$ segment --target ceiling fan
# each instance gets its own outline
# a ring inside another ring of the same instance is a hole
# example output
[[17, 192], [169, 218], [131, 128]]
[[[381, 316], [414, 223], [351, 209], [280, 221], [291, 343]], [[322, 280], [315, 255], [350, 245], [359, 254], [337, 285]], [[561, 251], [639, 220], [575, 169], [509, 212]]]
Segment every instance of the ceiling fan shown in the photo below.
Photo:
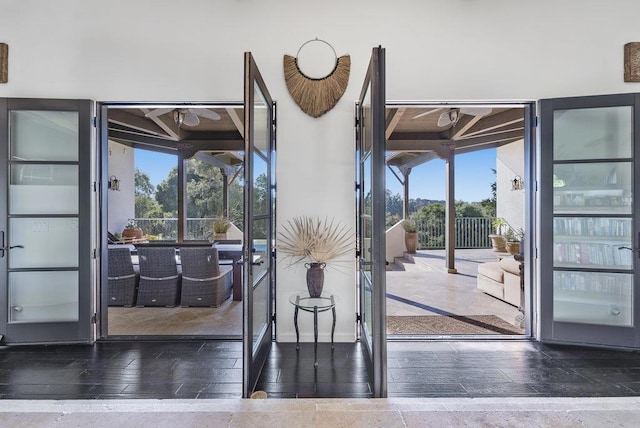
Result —
[[449, 110], [442, 113], [441, 114], [438, 119], [437, 124], [440, 127], [444, 127], [448, 125], [455, 125], [463, 114], [474, 116], [485, 116], [491, 113], [492, 109], [488, 107], [462, 107], [460, 108], [453, 108]]
[[173, 118], [175, 122], [179, 127], [183, 124], [190, 127], [197, 126], [200, 122], [199, 116], [212, 120], [220, 120], [221, 116], [217, 113], [209, 109], [203, 108], [158, 108], [145, 113], [145, 117], [151, 118], [161, 116], [168, 113], [173, 112]]

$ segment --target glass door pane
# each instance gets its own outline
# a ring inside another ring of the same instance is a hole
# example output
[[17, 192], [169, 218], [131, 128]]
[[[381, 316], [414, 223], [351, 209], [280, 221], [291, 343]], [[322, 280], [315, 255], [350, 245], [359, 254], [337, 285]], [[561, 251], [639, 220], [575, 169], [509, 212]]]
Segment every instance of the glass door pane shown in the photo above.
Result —
[[85, 342], [92, 339], [91, 316], [94, 311], [91, 299], [95, 285], [92, 273], [94, 262], [91, 256], [93, 246], [91, 225], [92, 203], [95, 194], [92, 190], [92, 105], [91, 101], [57, 100], [2, 99], [0, 103], [0, 130], [10, 137], [1, 148], [2, 168], [9, 173], [0, 191], [7, 203], [3, 209], [0, 235], [3, 249], [0, 254], [3, 306], [1, 323], [6, 324], [6, 339], [8, 343], [53, 342]]
[[13, 272], [9, 274], [9, 323], [20, 323], [77, 322], [79, 317], [78, 273], [73, 271], [35, 271], [31, 272]]
[[541, 101], [542, 169], [542, 208], [550, 215], [541, 217], [541, 231], [549, 230], [551, 239], [545, 240], [540, 255], [541, 262], [542, 330], [543, 339], [572, 342], [593, 343], [622, 346], [634, 346], [634, 328], [637, 324], [635, 285], [638, 255], [637, 201], [634, 201], [636, 148], [633, 126], [636, 100], [634, 95], [547, 100]]
[[274, 280], [272, 248], [274, 240], [274, 204], [275, 188], [273, 170], [273, 161], [275, 152], [274, 113], [274, 104], [262, 79], [258, 69], [250, 53], [245, 53], [245, 175], [244, 246], [244, 282], [243, 287], [244, 319], [244, 352], [243, 395], [248, 398], [253, 391], [269, 351], [273, 334], [272, 327]]
[[386, 342], [385, 231], [385, 132], [384, 59], [384, 48], [374, 48], [356, 112], [358, 125], [356, 154], [357, 160], [359, 192], [357, 199], [357, 223], [359, 250], [359, 308], [361, 320], [359, 333], [363, 346], [374, 397], [385, 397], [387, 393], [386, 388]]

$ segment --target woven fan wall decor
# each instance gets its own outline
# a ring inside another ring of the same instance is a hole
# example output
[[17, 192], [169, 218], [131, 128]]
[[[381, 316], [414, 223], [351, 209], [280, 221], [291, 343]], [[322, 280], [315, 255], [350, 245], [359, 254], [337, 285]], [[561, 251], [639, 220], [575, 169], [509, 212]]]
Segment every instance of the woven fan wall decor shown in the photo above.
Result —
[[[294, 100], [304, 112], [316, 118], [331, 110], [337, 103], [344, 93], [348, 84], [350, 69], [350, 55], [337, 56], [332, 46], [325, 41], [317, 38], [306, 42], [300, 47], [295, 57], [284, 55], [283, 64], [285, 81], [288, 89]], [[310, 42], [319, 42], [327, 44], [333, 51], [336, 63], [334, 69], [326, 76], [319, 78], [313, 78], [306, 75], [302, 72], [298, 64], [298, 56], [301, 49]]]

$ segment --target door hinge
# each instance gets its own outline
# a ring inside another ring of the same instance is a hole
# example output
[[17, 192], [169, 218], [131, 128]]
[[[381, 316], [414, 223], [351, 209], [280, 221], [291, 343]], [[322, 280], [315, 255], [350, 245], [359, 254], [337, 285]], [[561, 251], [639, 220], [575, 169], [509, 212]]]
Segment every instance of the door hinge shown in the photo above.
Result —
[[357, 116], [355, 119], [355, 127], [358, 127], [360, 123], [359, 119]]
[[357, 312], [356, 317], [356, 322], [359, 323], [363, 320], [362, 319], [361, 314], [358, 314]]
[[96, 324], [97, 322], [97, 315], [98, 314], [94, 313], [91, 318], [91, 322], [92, 324]]
[[94, 248], [92, 251], [92, 256], [91, 254], [92, 259], [97, 259], [97, 249]]
[[98, 191], [98, 184], [95, 180], [93, 183], [93, 191], [96, 192]]
[[356, 253], [355, 256], [356, 254], [356, 258], [359, 258], [361, 256], [361, 252], [358, 248], [355, 253]]
[[360, 190], [361, 186], [360, 184], [356, 182], [355, 185], [355, 189], [356, 191]]
[[539, 118], [537, 115], [534, 120], [534, 127], [538, 127], [539, 122]]
[[97, 118], [95, 115], [92, 119], [93, 127], [97, 127]]
[[275, 325], [276, 321], [276, 314], [272, 314], [271, 320]]

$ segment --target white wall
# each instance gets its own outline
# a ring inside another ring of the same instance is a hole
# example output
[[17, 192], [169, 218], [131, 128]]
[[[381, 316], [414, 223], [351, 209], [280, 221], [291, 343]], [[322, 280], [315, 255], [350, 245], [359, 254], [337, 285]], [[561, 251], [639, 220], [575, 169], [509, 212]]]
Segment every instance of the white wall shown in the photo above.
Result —
[[[278, 105], [278, 222], [297, 215], [328, 215], [353, 225], [353, 102], [359, 94], [372, 47], [380, 44], [387, 49], [387, 100], [533, 100], [546, 97], [638, 91], [638, 86], [622, 83], [623, 44], [638, 39], [639, 1], [633, 0], [604, 1], [600, 0], [540, 0], [533, 2], [506, 0], [405, 0], [398, 2], [375, 0], [325, 0], [321, 2], [282, 0], [188, 0], [112, 0], [104, 3], [79, 0], [0, 0], [0, 40], [9, 44], [9, 83], [0, 85], [0, 97], [88, 98], [102, 101], [239, 101], [243, 95], [243, 51], [252, 51]], [[353, 67], [348, 89], [336, 108], [316, 120], [301, 112], [287, 92], [282, 73], [282, 54], [294, 55], [302, 43], [317, 36], [330, 42], [339, 55], [350, 53]], [[340, 295], [336, 341], [353, 340], [355, 309], [354, 275], [327, 271], [326, 286]], [[278, 268], [279, 340], [293, 339], [292, 306], [287, 302], [289, 294], [303, 287], [304, 270]], [[320, 329], [326, 341], [330, 325], [329, 317], [322, 316]], [[311, 317], [300, 317], [301, 331], [310, 332]]]
[[120, 191], [108, 191], [108, 230], [112, 233], [121, 233], [126, 225], [128, 220], [135, 217], [135, 199], [134, 192], [135, 188], [134, 165], [134, 152], [132, 148], [109, 140], [108, 147], [108, 177], [115, 176], [119, 181]]
[[515, 229], [525, 229], [525, 214], [524, 208], [525, 202], [525, 190], [512, 190], [511, 183], [516, 176], [524, 177], [524, 139], [498, 148], [496, 152], [496, 181], [497, 185], [496, 198], [497, 202], [496, 211], [496, 216], [503, 218]]

